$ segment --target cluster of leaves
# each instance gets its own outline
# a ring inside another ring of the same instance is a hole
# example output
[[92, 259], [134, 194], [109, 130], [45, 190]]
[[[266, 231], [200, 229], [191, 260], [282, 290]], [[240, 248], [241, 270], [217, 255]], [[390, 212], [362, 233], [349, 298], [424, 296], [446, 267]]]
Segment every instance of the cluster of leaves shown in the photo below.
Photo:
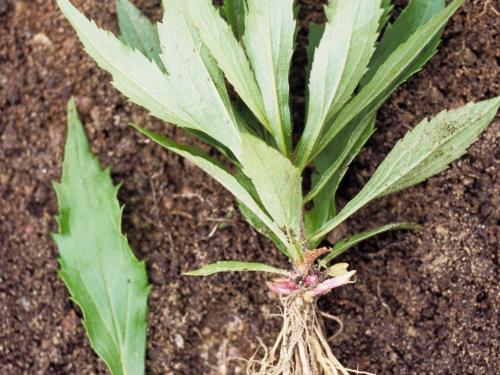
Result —
[[[325, 5], [326, 25], [309, 24], [307, 111], [305, 127], [296, 145], [292, 140], [293, 127], [289, 102], [289, 72], [298, 27], [294, 0], [226, 0], [220, 8], [213, 7], [211, 0], [164, 0], [164, 19], [158, 24], [151, 23], [129, 0], [116, 0], [121, 37], [99, 28], [78, 11], [68, 0], [58, 0], [59, 6], [76, 30], [87, 51], [101, 67], [112, 75], [115, 87], [131, 100], [158, 118], [181, 127], [219, 152], [229, 168], [199, 149], [186, 146], [136, 125], [136, 129], [165, 148], [193, 162], [219, 182], [235, 196], [243, 216], [259, 231], [271, 239], [296, 268], [303, 262], [306, 250], [315, 248], [327, 234], [372, 200], [418, 183], [443, 170], [455, 159], [461, 156], [493, 119], [500, 104], [497, 98], [443, 112], [430, 120], [425, 119], [399, 141], [361, 191], [339, 212], [336, 205], [337, 190], [349, 166], [373, 133], [378, 109], [395, 89], [420, 69], [435, 54], [444, 26], [464, 0], [454, 0], [447, 7], [444, 0], [412, 0], [393, 23], [389, 23], [392, 7], [391, 0], [331, 0]], [[73, 102], [68, 112], [68, 136], [61, 184], [56, 186], [60, 209], [60, 233], [54, 236], [61, 253], [61, 275], [76, 302], [81, 306], [92, 345], [114, 374], [142, 374], [144, 370], [147, 295], [149, 290], [144, 265], [135, 259], [120, 229], [121, 209], [116, 199], [116, 188], [91, 154]], [[287, 271], [260, 263], [231, 261], [220, 261], [187, 274], [207, 275], [223, 271], [262, 271], [287, 276]], [[334, 258], [361, 241], [388, 230], [416, 228], [415, 224], [393, 223], [338, 242], [319, 262], [326, 268]], [[344, 264], [332, 266], [330, 274], [346, 273]], [[313, 170], [310, 183], [302, 183], [305, 168]], [[228, 82], [236, 94], [228, 93]]]
[[[430, 121], [425, 120], [399, 142], [360, 193], [338, 213], [335, 203], [337, 189], [349, 165], [373, 133], [377, 111], [391, 93], [429, 60], [435, 54], [444, 26], [464, 0], [454, 0], [446, 7], [444, 0], [412, 0], [393, 24], [387, 24], [393, 6], [386, 0], [329, 1], [325, 7], [326, 25], [310, 24], [307, 106], [306, 125], [298, 143], [294, 146], [292, 139], [293, 126], [289, 107], [289, 72], [297, 28], [294, 0], [230, 0], [218, 9], [208, 0], [165, 0], [163, 21], [154, 25], [127, 0], [117, 0], [121, 38], [99, 28], [78, 11], [68, 0], [58, 0], [61, 9], [76, 30], [87, 51], [103, 69], [112, 74], [114, 86], [135, 103], [144, 107], [153, 115], [169, 123], [176, 124], [216, 149], [233, 165], [229, 170], [197, 148], [187, 147], [135, 125], [138, 130], [167, 149], [189, 159], [217, 180], [237, 197], [242, 213], [253, 226], [269, 237], [294, 265], [301, 263], [305, 249], [314, 247], [332, 230], [373, 199], [418, 183], [447, 167], [452, 160], [462, 155], [497, 112], [498, 98], [440, 114]], [[305, 167], [312, 167], [311, 189], [304, 195], [302, 189], [302, 175]], [[249, 269], [248, 264], [218, 263], [220, 270]], [[226, 80], [239, 96], [233, 100], [228, 92]], [[386, 226], [386, 230], [407, 226], [403, 224]], [[356, 237], [365, 238], [381, 229]], [[212, 267], [197, 274], [213, 272]], [[304, 210], [305, 205], [311, 202], [311, 209]]]

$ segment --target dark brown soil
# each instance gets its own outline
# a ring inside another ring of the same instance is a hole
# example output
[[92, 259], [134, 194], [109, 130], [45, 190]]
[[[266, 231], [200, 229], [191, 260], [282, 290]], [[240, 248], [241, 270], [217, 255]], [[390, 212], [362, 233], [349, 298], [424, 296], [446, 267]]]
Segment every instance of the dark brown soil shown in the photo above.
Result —
[[[78, 318], [79, 314], [57, 275], [57, 251], [48, 233], [55, 230], [56, 201], [50, 182], [59, 177], [65, 131], [65, 105], [70, 96], [76, 96], [94, 148], [104, 165], [112, 165], [115, 180], [124, 182], [119, 198], [126, 205], [124, 228], [139, 258], [146, 260], [153, 289], [149, 303], [148, 374], [238, 374], [244, 363], [227, 361], [228, 357], [248, 357], [256, 347], [257, 336], [270, 343], [281, 322], [267, 315], [277, 311], [278, 301], [264, 289], [264, 276], [252, 274], [220, 275], [204, 279], [180, 277], [181, 272], [217, 259], [256, 260], [285, 265], [284, 259], [240, 218], [231, 195], [193, 166], [144, 139], [126, 125], [132, 120], [155, 127], [184, 142], [188, 138], [180, 131], [157, 123], [111, 88], [108, 77], [83, 53], [76, 36], [51, 0], [0, 0], [0, 373], [4, 375], [35, 374], [105, 374], [105, 366], [94, 356]], [[424, 224], [421, 233], [389, 233], [359, 246], [343, 259], [358, 270], [358, 282], [322, 298], [320, 307], [345, 321], [345, 330], [335, 343], [335, 352], [347, 366], [384, 374], [500, 374], [499, 346], [500, 142], [500, 121], [496, 121], [470, 151], [446, 172], [417, 187], [376, 202], [352, 219], [341, 231], [348, 233], [397, 220], [411, 220]], [[448, 26], [440, 51], [426, 68], [394, 94], [380, 112], [378, 130], [347, 179], [342, 192], [346, 198], [354, 194], [398, 139], [427, 114], [500, 94], [498, 61], [500, 57], [499, 4], [492, 0], [468, 1]], [[113, 0], [74, 1], [102, 26], [116, 30]], [[302, 1], [301, 18], [319, 18], [320, 1]], [[137, 1], [149, 15], [160, 18], [159, 0]], [[222, 219], [229, 225], [214, 231]], [[336, 330], [334, 323], [326, 323], [329, 331]]]

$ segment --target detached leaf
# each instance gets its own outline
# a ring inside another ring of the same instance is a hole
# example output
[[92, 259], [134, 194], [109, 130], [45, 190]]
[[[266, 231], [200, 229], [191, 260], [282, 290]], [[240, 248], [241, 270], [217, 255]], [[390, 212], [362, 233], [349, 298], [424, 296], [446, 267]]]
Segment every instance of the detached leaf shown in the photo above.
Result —
[[[453, 14], [462, 4], [464, 0], [454, 0], [447, 8], [436, 15], [424, 25], [418, 28], [405, 43], [401, 44], [378, 69], [372, 78], [351, 101], [344, 106], [333, 123], [328, 127], [312, 156], [312, 159], [323, 150], [334, 137], [350, 122], [359, 120], [376, 111], [385, 101], [392, 91], [396, 88], [410, 76], [423, 59], [422, 52], [427, 50], [432, 43]], [[429, 56], [425, 54], [425, 59]]]
[[301, 191], [301, 178], [299, 170], [294, 167], [290, 161], [273, 148], [267, 145], [262, 141], [250, 135], [244, 134], [242, 136], [244, 149], [242, 163], [243, 171], [252, 181], [264, 206], [278, 226], [284, 229], [290, 239], [298, 239], [301, 232], [302, 198]]
[[398, 230], [413, 230], [415, 231], [421, 229], [420, 225], [413, 223], [393, 223], [375, 229], [359, 233], [350, 238], [346, 239], [336, 242], [331, 252], [326, 255], [320, 262], [320, 264], [326, 267], [329, 262], [343, 253], [354, 246], [365, 240], [375, 236], [382, 233], [389, 231]]
[[287, 238], [282, 231], [269, 217], [260, 207], [258, 203], [253, 199], [251, 195], [238, 181], [238, 180], [227, 171], [215, 160], [211, 158], [200, 150], [190, 147], [182, 146], [171, 140], [165, 137], [140, 127], [138, 125], [132, 124], [133, 127], [146, 136], [163, 147], [189, 160], [207, 173], [221, 184], [228, 190], [257, 217], [276, 237], [282, 244], [281, 248], [287, 248], [289, 247]]
[[311, 241], [321, 237], [336, 227], [368, 202], [378, 197], [400, 190], [418, 183], [446, 169], [451, 162], [466, 153], [468, 146], [477, 139], [482, 132], [490, 123], [496, 114], [500, 103], [500, 97], [476, 103], [471, 103], [458, 109], [442, 112], [430, 121], [426, 119], [418, 125], [401, 140], [396, 145], [375, 172], [372, 177], [358, 195], [347, 204], [338, 216], [329, 221], [319, 230], [311, 236]]
[[289, 272], [285, 270], [281, 269], [265, 264], [253, 262], [229, 261], [218, 261], [218, 262], [211, 264], [205, 266], [197, 270], [184, 273], [184, 275], [189, 276], [206, 276], [222, 272], [237, 272], [250, 271], [265, 272], [283, 275], [288, 276]]
[[140, 12], [140, 10], [129, 0], [116, 0], [116, 4], [118, 20], [121, 36], [121, 40], [130, 46], [137, 49], [150, 59], [155, 61], [162, 70], [164, 70], [163, 65], [159, 57], [161, 50], [156, 25]]
[[122, 210], [116, 198], [118, 188], [113, 185], [108, 170], [102, 172], [97, 161], [90, 151], [82, 125], [78, 118], [74, 101], [70, 101], [68, 108], [68, 132], [61, 183], [55, 185], [60, 213], [58, 217], [60, 233], [52, 235], [60, 251], [60, 275], [68, 288], [73, 299], [80, 307], [84, 316], [83, 322], [93, 348], [105, 362], [113, 375], [144, 374], [144, 366], [146, 341], [148, 282], [144, 263], [137, 260], [130, 249], [126, 238], [121, 231], [121, 220]]
[[380, 0], [353, 0], [347, 1], [331, 0], [325, 9], [328, 20], [319, 45], [315, 52], [309, 79], [309, 96], [307, 120], [305, 130], [297, 147], [296, 164], [302, 169], [307, 165], [324, 128], [351, 96], [359, 82], [365, 73], [371, 56], [375, 49], [374, 45], [378, 35], [377, 30], [381, 12], [380, 5]]
[[294, 34], [296, 26], [294, 18], [293, 7], [294, 0], [248, 0], [248, 14], [246, 15], [245, 32], [243, 39], [246, 51], [263, 99], [265, 112], [279, 148], [285, 156], [290, 154], [292, 126], [289, 104], [289, 73], [294, 43]]

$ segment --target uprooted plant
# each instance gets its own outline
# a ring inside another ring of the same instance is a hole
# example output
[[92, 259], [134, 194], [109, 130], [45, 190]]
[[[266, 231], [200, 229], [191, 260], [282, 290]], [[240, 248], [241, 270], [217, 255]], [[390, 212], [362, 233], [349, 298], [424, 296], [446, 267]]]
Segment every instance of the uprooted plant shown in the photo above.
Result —
[[[274, 345], [263, 358], [250, 360], [247, 372], [255, 374], [344, 374], [353, 371], [344, 368], [334, 356], [325, 338], [315, 306], [318, 297], [352, 280], [355, 271], [348, 271], [345, 263], [330, 265], [334, 259], [356, 243], [383, 231], [414, 228], [412, 224], [396, 223], [362, 233], [328, 247], [318, 247], [327, 234], [372, 200], [414, 185], [447, 168], [450, 162], [464, 154], [495, 116], [500, 102], [497, 98], [442, 112], [430, 120], [425, 119], [397, 143], [360, 192], [339, 211], [335, 204], [338, 187], [350, 164], [374, 132], [377, 111], [394, 90], [422, 67], [435, 54], [444, 26], [464, 0], [454, 0], [447, 7], [444, 0], [413, 0], [392, 24], [388, 23], [392, 9], [391, 0], [330, 0], [325, 7], [326, 25], [311, 24], [309, 28], [307, 111], [305, 125], [298, 142], [294, 145], [292, 133], [299, 133], [293, 127], [289, 99], [289, 75], [297, 28], [294, 0], [228, 0], [218, 9], [208, 0], [165, 0], [163, 21], [154, 25], [126, 0], [118, 0], [121, 38], [99, 28], [78, 11], [68, 0], [58, 0], [59, 6], [76, 30], [87, 51], [103, 69], [112, 74], [114, 86], [133, 102], [145, 108], [157, 118], [184, 128], [195, 137], [213, 147], [232, 166], [228, 169], [198, 149], [180, 145], [172, 140], [135, 125], [136, 129], [165, 148], [190, 160], [218, 181], [236, 197], [242, 214], [253, 227], [270, 238], [291, 263], [289, 271], [254, 262], [220, 261], [186, 274], [199, 276], [228, 271], [259, 271], [280, 275], [267, 285], [283, 299], [283, 328]], [[312, 170], [311, 178], [302, 184], [305, 169]], [[237, 95], [228, 94], [230, 84]]]

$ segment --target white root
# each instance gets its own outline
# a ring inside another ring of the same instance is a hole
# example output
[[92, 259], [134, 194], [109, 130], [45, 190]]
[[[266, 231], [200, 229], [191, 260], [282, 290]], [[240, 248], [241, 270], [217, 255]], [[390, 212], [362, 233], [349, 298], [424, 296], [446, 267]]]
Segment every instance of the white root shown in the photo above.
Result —
[[[282, 314], [283, 326], [273, 346], [269, 349], [264, 346], [264, 356], [260, 359], [256, 359], [255, 355], [249, 360], [247, 368], [247, 375], [338, 375], [361, 374], [374, 375], [370, 373], [345, 368], [336, 358], [332, 352], [325, 335], [315, 302], [306, 302], [299, 293], [282, 300], [283, 306]], [[332, 315], [320, 314], [331, 319]], [[333, 317], [334, 320], [339, 321], [337, 318]]]

